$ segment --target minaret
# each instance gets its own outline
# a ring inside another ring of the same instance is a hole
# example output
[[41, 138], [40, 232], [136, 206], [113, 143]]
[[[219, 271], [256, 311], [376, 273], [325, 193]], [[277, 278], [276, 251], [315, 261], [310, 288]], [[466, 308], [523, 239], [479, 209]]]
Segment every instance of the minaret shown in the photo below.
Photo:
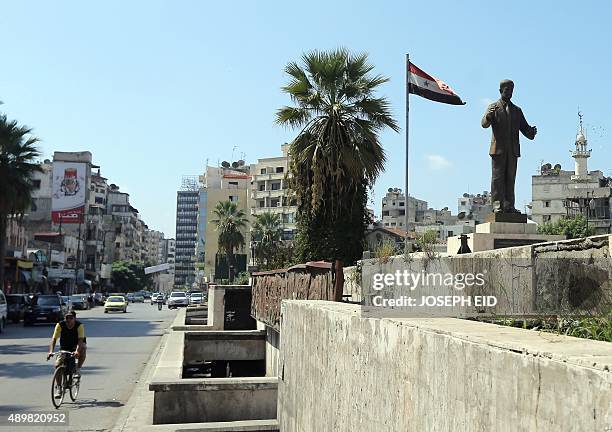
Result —
[[575, 174], [570, 178], [574, 181], [581, 182], [587, 182], [590, 180], [588, 172], [587, 163], [588, 158], [591, 156], [591, 150], [587, 148], [587, 141], [584, 135], [582, 117], [582, 112], [577, 112], [580, 120], [580, 129], [577, 135], [575, 145], [575, 150], [571, 151], [572, 156], [575, 160]]

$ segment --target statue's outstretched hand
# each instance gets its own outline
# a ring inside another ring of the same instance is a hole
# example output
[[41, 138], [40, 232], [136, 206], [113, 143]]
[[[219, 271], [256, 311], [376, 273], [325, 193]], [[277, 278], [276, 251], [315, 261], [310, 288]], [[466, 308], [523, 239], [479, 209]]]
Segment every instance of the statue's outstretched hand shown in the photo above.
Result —
[[533, 126], [533, 130], [534, 138], [537, 133], [537, 127], [535, 126]]
[[495, 119], [495, 106], [492, 105], [488, 107], [487, 114], [486, 116], [488, 121], [492, 123]]

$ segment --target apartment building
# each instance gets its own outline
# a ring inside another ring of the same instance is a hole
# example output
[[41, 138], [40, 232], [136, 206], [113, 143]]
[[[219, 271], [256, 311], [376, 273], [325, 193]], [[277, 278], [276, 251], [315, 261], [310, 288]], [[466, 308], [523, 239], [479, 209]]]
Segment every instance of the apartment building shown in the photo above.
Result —
[[266, 212], [277, 213], [280, 217], [284, 240], [293, 240], [295, 234], [297, 207], [295, 198], [288, 186], [287, 177], [289, 168], [289, 145], [284, 143], [281, 147], [282, 156], [258, 159], [257, 163], [251, 165], [251, 177], [249, 197], [249, 205], [252, 225], [255, 220], [255, 216]]
[[588, 149], [588, 143], [580, 116], [580, 123], [574, 146], [570, 153], [574, 161], [574, 170], [563, 170], [560, 163], [553, 166], [549, 163], [542, 165], [539, 174], [532, 176], [532, 197], [531, 208], [533, 221], [539, 224], [556, 221], [562, 218], [583, 215], [588, 221], [589, 226], [594, 228], [597, 234], [611, 233], [612, 222], [611, 218], [612, 210], [612, 178], [605, 176], [601, 170], [588, 171], [588, 160], [592, 154], [592, 149]]
[[[400, 188], [389, 188], [386, 195], [382, 199], [382, 227], [399, 228], [406, 231], [406, 202], [405, 195]], [[409, 210], [409, 223], [415, 223], [423, 221], [424, 215], [428, 208], [428, 202], [409, 196], [408, 202]]]

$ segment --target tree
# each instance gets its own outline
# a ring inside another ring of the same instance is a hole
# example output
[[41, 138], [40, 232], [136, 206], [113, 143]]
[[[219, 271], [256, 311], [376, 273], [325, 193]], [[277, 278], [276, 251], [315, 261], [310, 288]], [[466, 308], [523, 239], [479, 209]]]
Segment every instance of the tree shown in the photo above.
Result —
[[5, 115], [0, 115], [0, 288], [4, 288], [4, 260], [6, 253], [6, 234], [9, 218], [17, 218], [22, 219], [24, 213], [30, 206], [32, 187], [32, 174], [41, 171], [40, 165], [34, 160], [41, 154], [36, 146], [38, 139], [31, 135], [32, 130], [25, 126], [19, 126], [16, 121], [9, 121]]
[[571, 218], [563, 218], [551, 223], [545, 223], [542, 225], [538, 226], [538, 233], [552, 235], [564, 235], [569, 239], [587, 237], [595, 234], [595, 231], [593, 227], [589, 227], [586, 219], [583, 215], [579, 215]]
[[289, 95], [295, 106], [278, 109], [276, 124], [302, 129], [290, 145], [289, 187], [295, 192], [298, 205], [297, 220], [296, 253], [302, 262], [312, 260], [337, 260], [350, 264], [361, 258], [367, 221], [367, 193], [384, 168], [385, 154], [377, 136], [386, 126], [397, 132], [400, 128], [391, 115], [388, 100], [375, 96], [374, 91], [389, 79], [379, 75], [370, 75], [374, 67], [368, 63], [366, 54], [353, 55], [344, 48], [327, 52], [313, 51], [302, 56], [303, 67], [293, 61], [286, 66], [285, 71], [290, 77], [290, 81], [282, 90]]
[[236, 268], [235, 251], [245, 245], [245, 240], [241, 230], [245, 229], [248, 221], [243, 210], [238, 209], [236, 204], [228, 200], [217, 203], [214, 212], [217, 218], [211, 221], [217, 225], [216, 229], [219, 233], [218, 240], [218, 246], [219, 252], [226, 254], [229, 267], [229, 281], [232, 282], [234, 277], [234, 272]]
[[256, 242], [255, 253], [258, 265], [265, 269], [269, 269], [273, 267], [277, 261], [276, 257], [281, 242], [282, 234], [280, 215], [270, 212], [266, 212], [255, 216], [256, 221], [253, 225], [253, 240]]
[[152, 275], [145, 275], [144, 270], [146, 265], [140, 262], [124, 261], [115, 261], [112, 265], [112, 269], [111, 280], [114, 287], [126, 292], [135, 292], [149, 288], [152, 284]]

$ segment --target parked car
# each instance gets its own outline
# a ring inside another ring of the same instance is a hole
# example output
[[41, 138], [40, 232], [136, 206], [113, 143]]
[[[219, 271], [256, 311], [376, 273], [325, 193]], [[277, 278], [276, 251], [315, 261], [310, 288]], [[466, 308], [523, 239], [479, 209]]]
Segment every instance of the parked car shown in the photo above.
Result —
[[56, 323], [63, 320], [64, 316], [68, 311], [66, 304], [59, 295], [34, 295], [24, 315], [24, 327], [39, 322]]
[[0, 292], [0, 333], [2, 333], [3, 332], [8, 318], [8, 314], [7, 301], [3, 291], [1, 289]]
[[185, 292], [179, 291], [173, 291], [168, 298], [167, 303], [169, 309], [172, 309], [181, 306], [188, 306], [189, 302]]
[[127, 297], [128, 302], [134, 302], [134, 297], [135, 297], [133, 293], [129, 293], [128, 292]]
[[201, 292], [192, 292], [190, 297], [189, 298], [189, 304], [192, 305], [197, 305], [202, 304], [203, 301], [203, 297]]
[[89, 303], [87, 300], [87, 296], [76, 294], [78, 295], [74, 295], [70, 296], [70, 300], [72, 304], [72, 307], [75, 311], [76, 309], [85, 310], [89, 309]]
[[23, 319], [26, 309], [29, 304], [29, 298], [27, 294], [6, 294], [7, 308], [7, 319], [12, 321], [14, 323], [19, 323]]
[[99, 292], [95, 292], [93, 296], [94, 298], [94, 303], [99, 305], [103, 305], [105, 300], [103, 294]]
[[133, 301], [134, 303], [141, 302], [139, 303], [144, 303], [145, 299], [143, 295], [139, 294], [135, 294], [133, 297]]
[[107, 299], [104, 306], [104, 313], [108, 313], [110, 311], [117, 311], [125, 313], [127, 312], [127, 302], [124, 296], [116, 296], [110, 295]]

